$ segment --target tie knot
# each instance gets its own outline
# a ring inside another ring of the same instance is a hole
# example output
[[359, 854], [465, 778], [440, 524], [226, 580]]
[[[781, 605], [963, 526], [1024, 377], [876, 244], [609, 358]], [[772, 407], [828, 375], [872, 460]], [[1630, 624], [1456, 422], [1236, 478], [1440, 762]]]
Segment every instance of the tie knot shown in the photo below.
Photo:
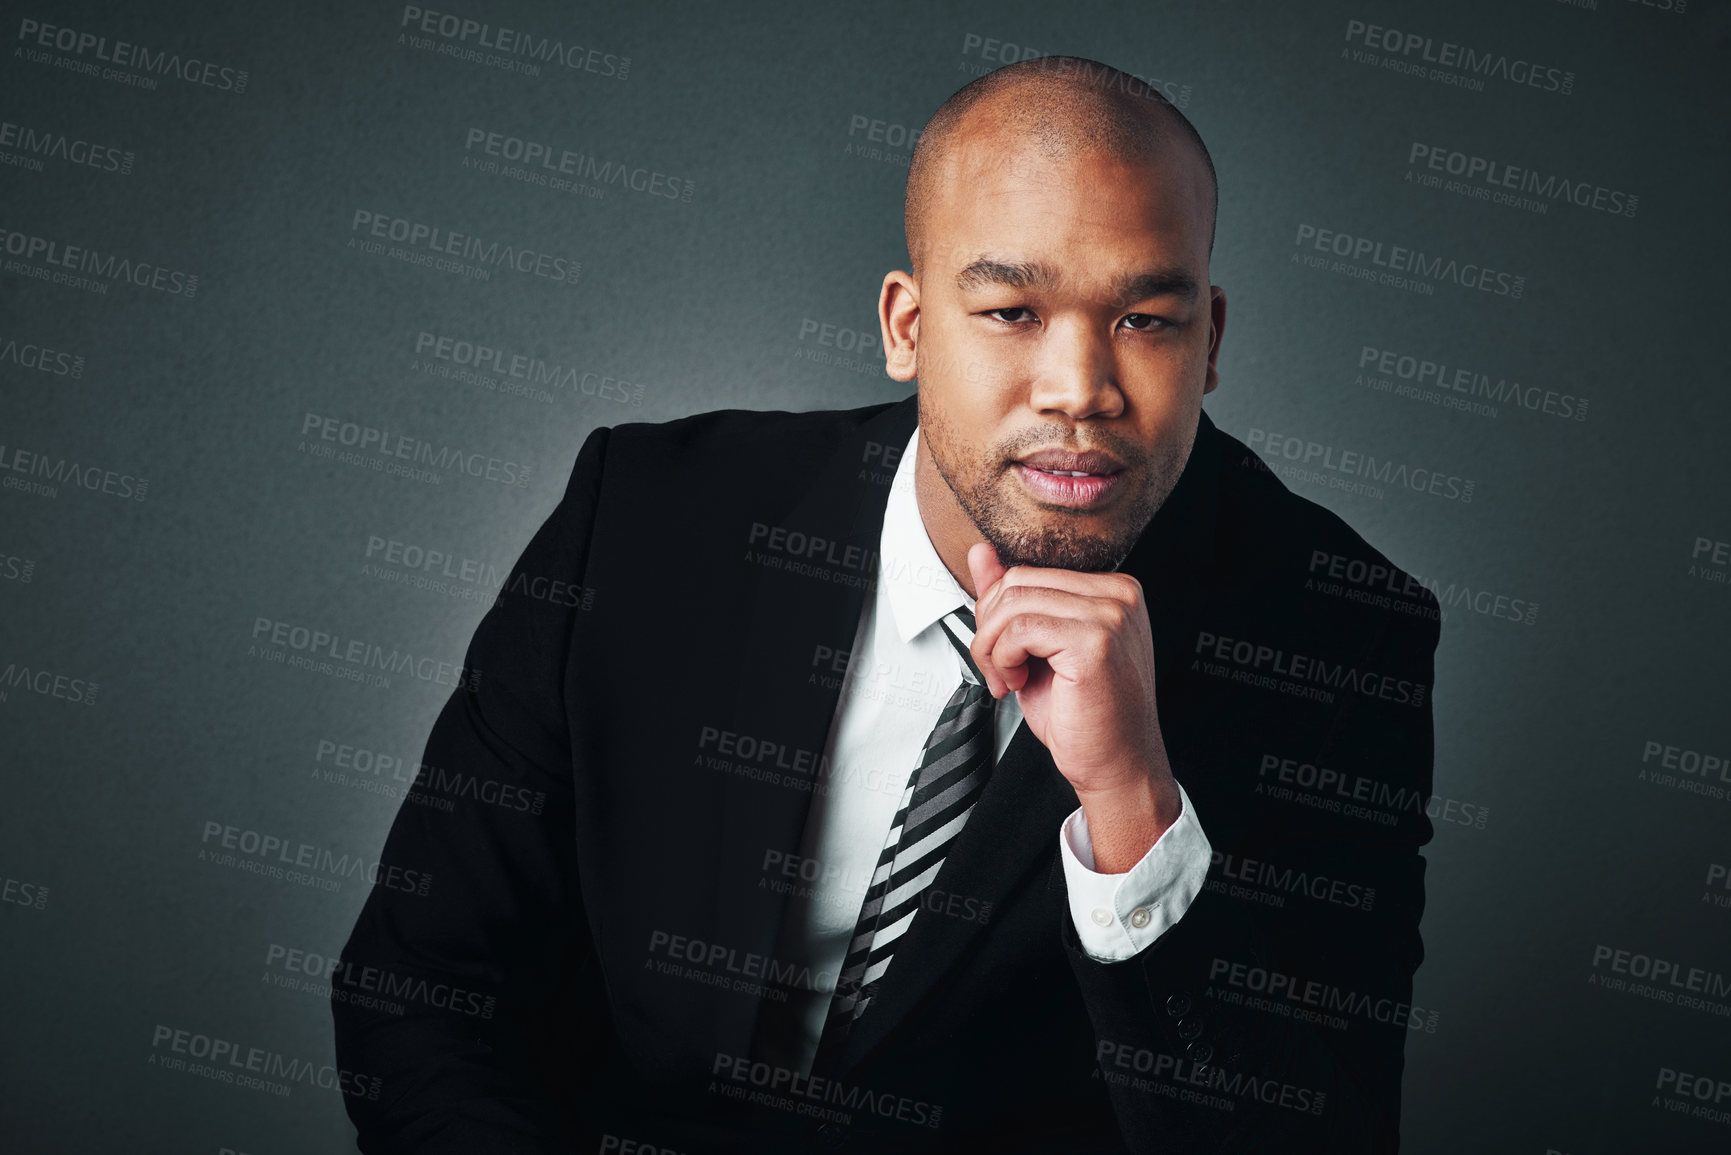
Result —
[[984, 686], [984, 679], [973, 659], [969, 648], [975, 634], [976, 626], [974, 614], [964, 604], [940, 619], [940, 625], [965, 666], [964, 676], [969, 682]]

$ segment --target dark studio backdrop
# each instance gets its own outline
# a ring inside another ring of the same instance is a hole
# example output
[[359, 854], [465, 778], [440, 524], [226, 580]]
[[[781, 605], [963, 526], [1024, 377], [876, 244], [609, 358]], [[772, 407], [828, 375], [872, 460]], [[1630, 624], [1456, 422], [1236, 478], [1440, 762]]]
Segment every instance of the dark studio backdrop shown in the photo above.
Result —
[[[1433, 843], [1404, 1091], [1406, 1151], [1705, 1152], [1731, 1148], [1731, 722], [1726, 705], [1731, 546], [1725, 361], [1730, 5], [1694, 0], [1143, 4], [565, 5], [550, 3], [74, 4], [5, 4], [0, 126], [0, 1145], [13, 1152], [307, 1153], [352, 1150], [324, 985], [471, 633], [595, 428], [723, 408], [844, 409], [906, 396], [885, 374], [873, 307], [882, 273], [906, 265], [900, 212], [913, 132], [963, 82], [1026, 54], [1077, 53], [1149, 79], [1186, 111], [1213, 150], [1222, 191], [1212, 279], [1229, 293], [1229, 323], [1208, 413], [1302, 495], [1333, 509], [1440, 597]], [[255, 1047], [298, 1076], [249, 1086], [223, 1058]], [[1341, 597], [1383, 597], [1373, 574], [1319, 572]], [[1299, 802], [1343, 806], [1337, 784], [1292, 780]], [[669, 677], [702, 681], [714, 665], [671, 654]]]

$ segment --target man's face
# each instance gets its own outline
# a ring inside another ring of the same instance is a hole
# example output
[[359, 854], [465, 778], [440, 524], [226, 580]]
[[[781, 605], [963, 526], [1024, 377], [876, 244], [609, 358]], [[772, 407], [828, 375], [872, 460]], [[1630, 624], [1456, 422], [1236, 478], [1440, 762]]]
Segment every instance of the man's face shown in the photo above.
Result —
[[1224, 295], [1208, 281], [1209, 193], [1201, 162], [1176, 145], [1152, 164], [1132, 164], [1089, 152], [1048, 160], [1035, 149], [976, 144], [959, 148], [928, 211], [921, 276], [912, 289], [913, 374], [918, 376], [920, 443], [963, 510], [1003, 563], [1106, 572], [1119, 566], [1177, 482], [1192, 449], [1203, 395], [1218, 383], [1213, 364], [1224, 323]]

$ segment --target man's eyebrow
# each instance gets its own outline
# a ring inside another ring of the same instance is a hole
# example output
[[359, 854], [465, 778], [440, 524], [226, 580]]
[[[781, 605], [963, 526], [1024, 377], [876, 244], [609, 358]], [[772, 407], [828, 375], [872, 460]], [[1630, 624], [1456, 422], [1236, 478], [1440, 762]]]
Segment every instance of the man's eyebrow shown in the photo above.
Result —
[[[955, 281], [963, 292], [978, 291], [993, 286], [1024, 290], [1054, 290], [1063, 280], [1056, 269], [1043, 262], [1004, 261], [989, 257], [980, 257], [961, 270]], [[1172, 295], [1188, 300], [1196, 298], [1199, 287], [1196, 278], [1182, 269], [1156, 269], [1126, 276], [1109, 287], [1105, 301], [1124, 304], [1152, 297]]]
[[1196, 280], [1190, 273], [1177, 269], [1160, 269], [1132, 275], [1115, 284], [1111, 300], [1125, 304], [1147, 298], [1170, 295], [1179, 297], [1187, 301], [1195, 299], [1199, 288]]
[[964, 291], [977, 291], [994, 285], [1017, 289], [1048, 289], [1056, 286], [1061, 279], [1055, 269], [1042, 262], [1001, 261], [990, 257], [980, 257], [961, 270], [957, 277], [957, 286]]

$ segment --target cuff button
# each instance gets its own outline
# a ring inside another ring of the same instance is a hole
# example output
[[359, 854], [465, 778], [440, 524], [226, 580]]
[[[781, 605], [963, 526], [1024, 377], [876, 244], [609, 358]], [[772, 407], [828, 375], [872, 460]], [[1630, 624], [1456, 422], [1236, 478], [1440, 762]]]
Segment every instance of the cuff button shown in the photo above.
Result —
[[1151, 913], [1147, 907], [1137, 907], [1131, 913], [1129, 919], [1131, 925], [1138, 929], [1146, 928], [1151, 921]]
[[1113, 921], [1113, 916], [1111, 911], [1104, 907], [1097, 907], [1092, 911], [1091, 918], [1095, 925], [1102, 927], [1109, 927]]

